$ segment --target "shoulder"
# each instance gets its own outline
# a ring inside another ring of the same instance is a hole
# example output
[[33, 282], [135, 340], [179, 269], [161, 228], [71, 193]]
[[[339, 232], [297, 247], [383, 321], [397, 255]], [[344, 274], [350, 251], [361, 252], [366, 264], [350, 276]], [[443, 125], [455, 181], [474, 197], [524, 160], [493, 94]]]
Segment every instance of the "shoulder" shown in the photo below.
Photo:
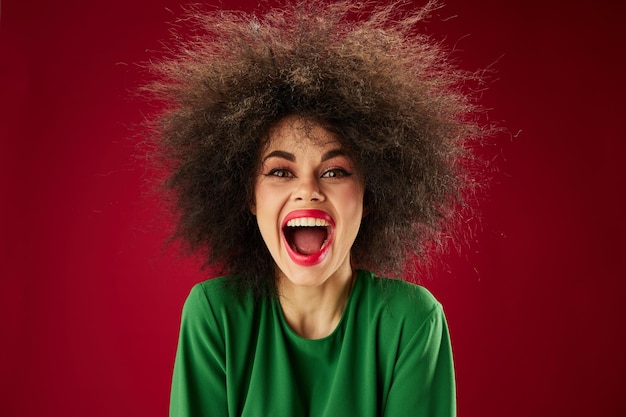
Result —
[[393, 358], [392, 363], [402, 354], [417, 355], [429, 348], [430, 345], [447, 337], [447, 325], [442, 306], [432, 294], [424, 287], [402, 280], [376, 277], [373, 273], [365, 271], [359, 271], [360, 292], [357, 316], [367, 316], [368, 333], [377, 335], [378, 346], [383, 357]]
[[193, 286], [190, 292], [190, 298], [206, 298], [217, 301], [218, 299], [231, 298], [235, 297], [234, 292], [229, 288], [228, 283], [229, 276], [222, 276], [203, 281], [198, 283]]
[[379, 277], [368, 271], [359, 271], [359, 276], [365, 298], [371, 303], [380, 305], [390, 314], [396, 315], [409, 316], [415, 319], [421, 318], [425, 318], [433, 313], [442, 309], [441, 305], [431, 292], [419, 285], [404, 280]]
[[197, 298], [209, 300], [211, 303], [220, 304], [229, 304], [236, 301], [240, 302], [249, 298], [247, 293], [238, 293], [233, 283], [234, 278], [230, 276], [221, 276], [215, 278], [209, 279], [198, 283], [193, 286], [188, 297], [193, 299]]
[[199, 315], [205, 318], [212, 318], [219, 321], [226, 316], [238, 312], [248, 311], [252, 308], [253, 302], [252, 296], [247, 294], [239, 294], [229, 283], [229, 277], [223, 276], [201, 282], [193, 286], [185, 302], [183, 310], [183, 316], [191, 317]]
[[408, 345], [413, 337], [421, 338], [433, 331], [440, 332], [447, 326], [442, 306], [432, 294], [424, 287], [402, 280], [376, 277], [373, 273], [366, 271], [360, 271], [358, 276], [360, 292], [357, 302], [357, 316], [368, 317], [369, 328], [377, 334], [383, 344], [392, 341], [401, 350]]

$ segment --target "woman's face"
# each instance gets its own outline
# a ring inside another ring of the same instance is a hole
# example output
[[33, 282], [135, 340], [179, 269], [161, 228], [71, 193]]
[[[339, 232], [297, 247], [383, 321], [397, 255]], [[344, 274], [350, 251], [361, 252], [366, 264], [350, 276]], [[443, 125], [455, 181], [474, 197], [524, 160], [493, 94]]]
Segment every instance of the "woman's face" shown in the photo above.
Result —
[[305, 122], [292, 115], [280, 121], [270, 132], [268, 143], [261, 155], [260, 170], [255, 181], [255, 202], [251, 209], [256, 216], [261, 234], [279, 270], [279, 281], [287, 278], [293, 285], [308, 286], [319, 286], [337, 274], [351, 274], [350, 251], [358, 232], [362, 217], [364, 189], [362, 180], [333, 134], [318, 124]]

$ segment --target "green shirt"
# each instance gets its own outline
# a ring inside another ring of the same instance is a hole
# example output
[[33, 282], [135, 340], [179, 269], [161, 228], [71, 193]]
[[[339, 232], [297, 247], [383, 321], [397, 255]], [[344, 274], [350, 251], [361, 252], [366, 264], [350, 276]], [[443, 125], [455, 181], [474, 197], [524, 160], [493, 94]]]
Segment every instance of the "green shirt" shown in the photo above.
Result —
[[306, 416], [420, 416], [449, 417], [455, 415], [455, 395], [454, 374], [450, 341], [442, 307], [426, 289], [404, 281], [379, 278], [366, 271], [359, 271], [339, 324], [330, 336], [314, 340], [301, 338], [287, 325], [278, 300], [269, 298], [255, 302], [252, 296], [238, 297], [224, 285], [224, 277], [200, 283], [193, 288], [183, 308], [180, 336], [173, 376], [170, 409], [170, 416], [182, 417], [219, 416], [289, 417]]

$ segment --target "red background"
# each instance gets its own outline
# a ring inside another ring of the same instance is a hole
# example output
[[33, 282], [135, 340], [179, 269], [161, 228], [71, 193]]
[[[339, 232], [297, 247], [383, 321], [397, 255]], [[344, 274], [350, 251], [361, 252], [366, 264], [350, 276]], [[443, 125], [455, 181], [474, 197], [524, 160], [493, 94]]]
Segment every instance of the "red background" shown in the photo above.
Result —
[[[0, 26], [0, 192], [0, 318], [0, 416], [165, 416], [181, 305], [191, 285], [204, 278], [191, 261], [178, 259], [173, 248], [164, 248], [159, 209], [146, 193], [144, 168], [133, 158], [134, 126], [150, 108], [130, 95], [143, 76], [134, 63], [150, 58], [147, 49], [158, 49], [174, 13], [180, 10], [175, 0], [96, 0], [80, 2], [4, 0]], [[456, 357], [460, 416], [626, 416], [624, 341], [624, 227], [622, 158], [624, 154], [623, 101], [624, 6], [566, 0], [513, 2], [490, 0], [452, 1], [433, 18], [428, 30], [457, 49], [464, 69], [476, 69], [496, 62], [497, 79], [484, 95], [484, 102], [512, 133], [498, 138], [495, 182], [482, 208], [484, 220], [475, 233], [476, 241], [459, 256], [451, 254], [426, 284], [446, 306]], [[223, 0], [228, 8], [239, 4]]]

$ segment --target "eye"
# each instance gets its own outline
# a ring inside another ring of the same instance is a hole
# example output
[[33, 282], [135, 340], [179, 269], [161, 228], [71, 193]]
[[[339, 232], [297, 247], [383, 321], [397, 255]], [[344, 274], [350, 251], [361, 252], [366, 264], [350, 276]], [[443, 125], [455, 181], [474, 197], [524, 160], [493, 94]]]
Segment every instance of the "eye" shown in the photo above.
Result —
[[333, 168], [324, 172], [321, 177], [324, 178], [337, 178], [346, 177], [352, 175], [352, 174], [342, 168]]
[[267, 174], [264, 174], [267, 176], [271, 176], [281, 178], [293, 178], [294, 176], [292, 172], [285, 168], [275, 168], [270, 170]]

